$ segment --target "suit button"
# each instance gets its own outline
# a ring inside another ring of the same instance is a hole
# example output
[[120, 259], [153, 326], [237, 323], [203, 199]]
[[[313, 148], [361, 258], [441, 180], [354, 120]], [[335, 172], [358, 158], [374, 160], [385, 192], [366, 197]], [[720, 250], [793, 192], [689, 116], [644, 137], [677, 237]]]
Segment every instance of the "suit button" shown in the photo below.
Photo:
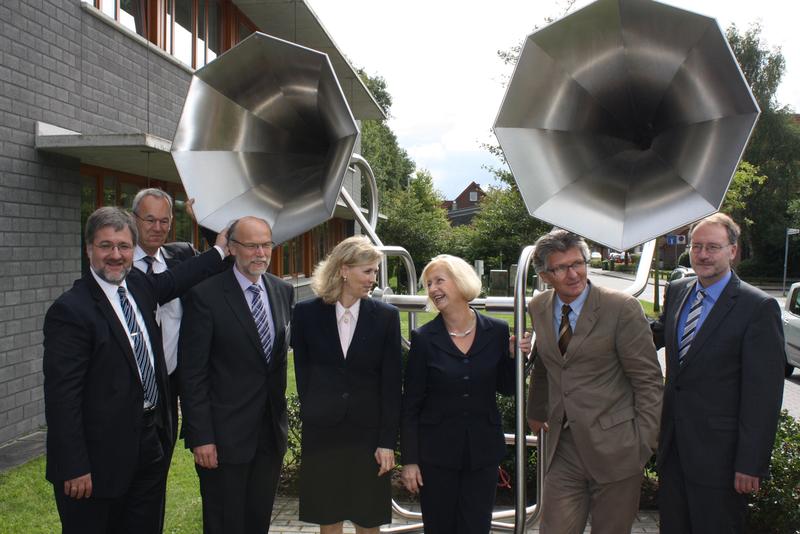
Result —
[[465, 417], [469, 415], [469, 412], [465, 411], [464, 413], [463, 411], [463, 416], [465, 416]]
[[467, 398], [470, 396], [469, 393], [464, 393], [462, 396], [462, 397]]
[[342, 398], [344, 399], [348, 399], [349, 397], [349, 393], [346, 392], [342, 394]]
[[463, 375], [463, 380], [468, 380], [471, 378], [467, 375], [465, 375], [464, 377]]
[[675, 389], [676, 391], [680, 391], [682, 390], [681, 386], [676, 386]]

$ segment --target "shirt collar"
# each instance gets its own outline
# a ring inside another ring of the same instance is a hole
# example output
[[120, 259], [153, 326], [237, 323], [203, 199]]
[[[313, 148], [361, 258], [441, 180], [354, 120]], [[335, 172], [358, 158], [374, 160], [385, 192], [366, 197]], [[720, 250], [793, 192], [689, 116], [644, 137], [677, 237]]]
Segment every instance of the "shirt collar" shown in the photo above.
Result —
[[[233, 270], [235, 277], [241, 288], [245, 293], [249, 287], [254, 284], [250, 279], [240, 272], [237, 265], [234, 265]], [[263, 281], [263, 277], [260, 276], [256, 283], [266, 294], [266, 289]]]
[[[134, 250], [134, 262], [136, 261], [143, 260], [148, 254], [137, 244]], [[155, 256], [152, 256], [155, 260], [158, 263], [166, 265], [160, 247], [156, 252]]]
[[338, 300], [335, 304], [336, 316], [337, 323], [341, 320], [345, 313], [345, 311], [349, 311], [354, 321], [357, 321], [360, 308], [361, 299], [357, 299], [355, 303], [348, 308], [345, 308]]
[[[585, 288], [577, 298], [569, 304], [572, 311], [577, 316], [579, 316], [583, 306], [587, 299], [591, 286], [591, 282], [587, 280], [587, 284]], [[555, 296], [555, 301], [554, 312], [559, 319], [561, 316], [562, 308], [565, 303], [561, 300], [557, 293], [554, 292]]]
[[128, 292], [127, 287], [125, 279], [118, 285], [110, 283], [104, 280], [90, 267], [90, 271], [96, 281], [105, 295], [106, 295], [109, 300], [118, 298], [118, 287], [124, 287]]
[[724, 290], [733, 275], [729, 269], [728, 271], [720, 280], [705, 288], [702, 287], [698, 281], [694, 284], [694, 288], [691, 295], [692, 300], [696, 297], [697, 292], [701, 289], [703, 289], [705, 294], [705, 299], [712, 303], [717, 301], [721, 294]]

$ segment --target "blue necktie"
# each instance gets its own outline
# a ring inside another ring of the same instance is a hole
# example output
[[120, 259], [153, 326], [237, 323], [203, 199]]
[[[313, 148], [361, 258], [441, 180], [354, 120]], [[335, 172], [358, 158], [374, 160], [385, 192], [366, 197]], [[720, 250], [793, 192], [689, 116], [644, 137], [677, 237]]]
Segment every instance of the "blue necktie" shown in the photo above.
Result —
[[126, 289], [121, 286], [118, 289], [118, 294], [129, 332], [134, 342], [134, 353], [136, 362], [140, 372], [143, 386], [145, 402], [154, 407], [158, 401], [158, 391], [153, 367], [150, 362], [146, 342], [145, 344], [144, 334], [139, 327], [132, 307], [126, 296]]
[[688, 352], [696, 332], [698, 323], [702, 309], [702, 302], [705, 296], [705, 292], [701, 289], [697, 293], [688, 314], [679, 346], [679, 364], [682, 365], [685, 357]]
[[252, 295], [251, 310], [257, 329], [262, 346], [266, 363], [270, 364], [270, 357], [272, 346], [272, 336], [266, 312], [261, 299], [261, 286], [254, 284], [248, 287], [248, 289]]

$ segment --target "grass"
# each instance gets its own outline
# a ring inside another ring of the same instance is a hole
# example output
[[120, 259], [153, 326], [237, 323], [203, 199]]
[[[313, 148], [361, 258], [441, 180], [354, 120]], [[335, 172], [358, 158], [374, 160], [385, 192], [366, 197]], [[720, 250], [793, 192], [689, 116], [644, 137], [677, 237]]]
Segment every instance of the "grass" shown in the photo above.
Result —
[[[0, 476], [0, 534], [46, 534], [60, 531], [60, 525], [53, 495], [52, 485], [44, 478], [45, 466], [44, 457], [39, 457]], [[180, 441], [176, 446], [168, 479], [166, 516], [164, 533], [172, 534], [186, 534], [202, 532], [202, 513], [199, 486], [191, 454]], [[296, 394], [293, 360], [290, 353], [287, 369], [287, 395]], [[434, 318], [436, 314], [425, 312], [417, 315], [417, 327]], [[408, 314], [401, 313], [401, 325], [404, 335], [408, 336]], [[490, 314], [512, 324], [514, 316], [507, 314]], [[642, 302], [643, 307], [648, 315], [653, 316], [652, 303]]]

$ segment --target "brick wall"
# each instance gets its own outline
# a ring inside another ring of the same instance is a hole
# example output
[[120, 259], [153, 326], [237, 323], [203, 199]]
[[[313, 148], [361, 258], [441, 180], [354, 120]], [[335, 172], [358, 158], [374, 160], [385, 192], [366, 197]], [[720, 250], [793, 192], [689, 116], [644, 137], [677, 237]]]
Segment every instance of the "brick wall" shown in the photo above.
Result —
[[41, 121], [86, 134], [146, 132], [171, 140], [179, 117], [190, 78], [188, 71], [157, 53], [147, 45], [91, 14], [78, 0], [3, 0], [0, 4], [0, 258], [0, 444], [44, 425], [41, 362], [42, 321], [49, 305], [80, 276], [80, 180], [78, 161], [37, 152], [34, 147], [35, 121]]

